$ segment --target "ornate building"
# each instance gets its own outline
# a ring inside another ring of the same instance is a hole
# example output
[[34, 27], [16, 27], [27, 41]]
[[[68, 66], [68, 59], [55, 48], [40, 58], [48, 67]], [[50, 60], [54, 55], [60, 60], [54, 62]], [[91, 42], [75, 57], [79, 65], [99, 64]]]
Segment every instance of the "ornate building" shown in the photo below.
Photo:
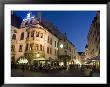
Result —
[[[38, 17], [33, 17], [31, 13], [28, 13], [26, 18], [22, 20], [17, 15], [13, 14], [11, 16], [11, 59], [12, 63], [19, 63], [21, 58], [22, 60], [23, 58], [27, 59], [29, 64], [38, 64], [36, 65], [45, 64], [53, 64], [57, 62], [55, 61], [58, 61], [59, 65], [61, 61], [62, 62], [64, 63], [60, 65], [62, 65], [66, 65], [73, 62], [71, 61], [75, 60], [74, 59], [76, 55], [75, 51], [76, 53], [75, 47], [67, 38], [64, 34], [58, 31], [58, 29], [48, 22]], [[65, 59], [66, 63], [66, 64], [64, 62]], [[62, 60], [63, 57], [63, 62]]]

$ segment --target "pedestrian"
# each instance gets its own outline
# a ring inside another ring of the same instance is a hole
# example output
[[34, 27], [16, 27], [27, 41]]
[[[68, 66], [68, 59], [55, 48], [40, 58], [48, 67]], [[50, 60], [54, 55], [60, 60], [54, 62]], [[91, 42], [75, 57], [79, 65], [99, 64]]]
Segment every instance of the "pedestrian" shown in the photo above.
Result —
[[67, 70], [69, 70], [70, 66], [68, 64], [67, 66]]

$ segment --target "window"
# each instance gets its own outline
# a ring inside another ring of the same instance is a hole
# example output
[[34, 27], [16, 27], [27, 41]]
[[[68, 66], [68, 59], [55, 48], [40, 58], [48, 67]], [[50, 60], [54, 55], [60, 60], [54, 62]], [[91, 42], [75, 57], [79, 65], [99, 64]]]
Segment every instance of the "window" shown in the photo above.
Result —
[[50, 54], [52, 54], [52, 48], [50, 48]]
[[32, 49], [33, 45], [31, 44], [30, 44], [30, 50], [34, 50]]
[[27, 37], [29, 37], [29, 31], [27, 34]]
[[13, 34], [12, 39], [15, 40], [16, 40], [16, 34]]
[[52, 45], [52, 37], [50, 40], [50, 44]]
[[56, 40], [55, 42], [55, 48], [56, 46]]
[[40, 49], [42, 52], [42, 45], [40, 45]]
[[54, 50], [55, 52], [55, 56], [57, 56], [58, 52], [55, 48]]
[[39, 45], [37, 43], [36, 45], [36, 51], [40, 50], [39, 49]]
[[39, 32], [36, 32], [36, 37], [39, 37]]
[[14, 29], [14, 33], [17, 33], [16, 29], [15, 31]]
[[56, 55], [56, 49], [54, 49], [55, 53], [55, 57]]
[[31, 32], [31, 37], [34, 37], [34, 31]]
[[57, 43], [57, 49], [58, 47], [58, 41]]
[[49, 55], [49, 47], [47, 47], [47, 52]]
[[43, 34], [42, 32], [40, 37], [43, 38]]
[[25, 32], [21, 33], [21, 37], [20, 40], [24, 40], [24, 33]]
[[26, 51], [28, 51], [28, 44], [26, 44], [25, 52]]
[[22, 49], [23, 45], [20, 45], [19, 48], [19, 52], [22, 52]]
[[47, 42], [49, 43], [49, 35], [48, 38]]
[[11, 51], [14, 52], [15, 50], [15, 46], [13, 44], [11, 47]]
[[97, 42], [97, 37], [95, 37], [95, 42]]
[[58, 55], [58, 50], [56, 50], [56, 55]]

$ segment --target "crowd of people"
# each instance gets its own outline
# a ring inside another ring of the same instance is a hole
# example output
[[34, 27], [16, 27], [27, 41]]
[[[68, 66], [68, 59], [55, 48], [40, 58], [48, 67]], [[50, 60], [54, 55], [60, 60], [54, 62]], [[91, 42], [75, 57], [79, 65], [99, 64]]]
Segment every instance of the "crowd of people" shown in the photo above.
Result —
[[24, 73], [25, 70], [37, 72], [54, 72], [62, 70], [68, 70], [72, 72], [82, 72], [87, 73], [84, 75], [91, 76], [92, 76], [93, 73], [96, 72], [100, 73], [100, 67], [96, 67], [96, 65], [92, 65], [88, 64], [89, 65], [82, 64], [84, 65], [76, 64], [72, 64], [64, 66], [65, 65], [59, 66], [61, 65], [55, 65], [53, 66], [49, 64], [47, 65], [38, 65], [40, 66], [34, 65], [12, 65], [12, 68], [17, 69], [22, 69]]
[[19, 68], [23, 70], [23, 71], [27, 70], [37, 72], [54, 72], [62, 70], [69, 70], [75, 72], [79, 71], [82, 72], [86, 72], [87, 74], [88, 70], [90, 75], [94, 72], [100, 72], [100, 67], [96, 67], [96, 65], [82, 65], [76, 64], [72, 64], [70, 65], [65, 66], [61, 65], [63, 66], [57, 65], [58, 66], [45, 65], [41, 66], [43, 65], [38, 66], [36, 65], [23, 65], [17, 66], [19, 65], [16, 66], [15, 64], [14, 68]]

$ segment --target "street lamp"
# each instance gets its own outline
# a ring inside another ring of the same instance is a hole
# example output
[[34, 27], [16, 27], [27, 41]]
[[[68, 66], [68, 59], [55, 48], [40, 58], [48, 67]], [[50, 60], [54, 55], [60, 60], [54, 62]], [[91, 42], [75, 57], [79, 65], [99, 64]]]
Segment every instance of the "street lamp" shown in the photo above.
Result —
[[60, 48], [63, 48], [63, 44], [60, 44]]

